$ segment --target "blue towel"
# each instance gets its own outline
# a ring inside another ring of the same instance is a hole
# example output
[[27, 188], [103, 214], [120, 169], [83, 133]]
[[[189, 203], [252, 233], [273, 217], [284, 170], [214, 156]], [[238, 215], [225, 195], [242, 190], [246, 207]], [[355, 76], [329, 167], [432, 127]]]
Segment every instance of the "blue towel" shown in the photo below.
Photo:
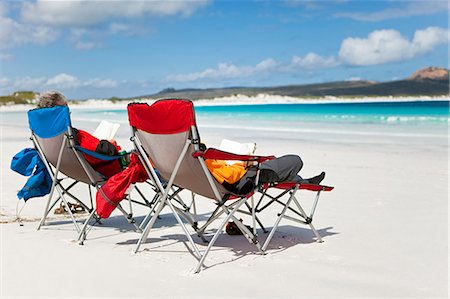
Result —
[[19, 152], [12, 158], [11, 165], [11, 169], [25, 176], [32, 176], [27, 181], [23, 188], [17, 193], [18, 198], [26, 201], [30, 198], [44, 196], [50, 193], [52, 184], [52, 180], [43, 162], [35, 149], [27, 148]]

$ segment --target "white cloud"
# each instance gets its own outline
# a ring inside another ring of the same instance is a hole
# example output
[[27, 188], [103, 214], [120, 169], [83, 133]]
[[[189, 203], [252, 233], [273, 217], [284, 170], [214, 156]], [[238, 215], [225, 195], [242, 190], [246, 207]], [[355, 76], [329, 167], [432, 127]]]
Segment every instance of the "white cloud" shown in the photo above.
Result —
[[106, 88], [116, 88], [119, 84], [115, 80], [107, 78], [105, 79], [97, 78], [85, 80], [82, 80], [72, 75], [65, 73], [61, 73], [51, 77], [38, 77], [34, 78], [28, 76], [15, 78], [13, 79], [4, 77], [0, 78], [0, 90], [3, 92], [10, 93], [19, 90], [33, 90], [54, 89], [67, 90], [87, 87], [99, 89]]
[[269, 71], [275, 69], [278, 65], [278, 64], [274, 59], [270, 58], [267, 59], [262, 61], [255, 66], [255, 71]]
[[66, 26], [87, 27], [103, 23], [110, 20], [119, 19], [130, 19], [150, 16], [159, 17], [172, 16], [176, 15], [189, 16], [195, 11], [207, 5], [209, 0], [185, 1], [134, 1], [130, 3], [129, 1], [90, 1], [86, 0], [76, 1], [53, 1], [39, 0], [35, 2], [27, 2], [22, 5], [21, 17], [24, 21], [38, 24], [42, 24], [54, 26]]
[[0, 2], [0, 17], [6, 16], [8, 12], [8, 8], [5, 2]]
[[85, 86], [83, 87], [104, 88], [114, 88], [118, 86], [117, 80], [109, 79], [104, 79], [96, 78], [83, 81], [74, 76], [65, 73], [61, 73], [51, 78], [47, 79], [45, 85], [49, 87], [66, 88], [75, 88]]
[[413, 52], [417, 54], [424, 54], [429, 52], [433, 50], [438, 44], [448, 43], [449, 39], [449, 31], [445, 29], [437, 27], [429, 27], [422, 30], [417, 30], [414, 35], [414, 37], [412, 42]]
[[4, 87], [10, 85], [11, 83], [10, 79], [3, 77], [1, 77], [0, 80], [0, 87]]
[[269, 58], [260, 62], [255, 67], [249, 66], [245, 66], [239, 67], [233, 64], [225, 63], [219, 63], [217, 68], [209, 68], [202, 71], [186, 74], [173, 75], [166, 78], [166, 81], [184, 82], [188, 82], [200, 80], [214, 80], [221, 79], [238, 78], [247, 77], [259, 73], [266, 72], [272, 69], [277, 67], [278, 65], [274, 60]]
[[[448, 1], [417, 1], [415, 2], [406, 2], [406, 6], [394, 8], [389, 8], [379, 11], [367, 13], [339, 13], [335, 14], [335, 17], [349, 18], [360, 21], [369, 21], [373, 22], [386, 20], [391, 19], [403, 18], [408, 17], [426, 15], [430, 15], [443, 12], [448, 11]], [[398, 2], [402, 5], [404, 3]]]
[[131, 27], [129, 24], [119, 23], [114, 22], [110, 24], [109, 28], [109, 32], [112, 34], [114, 34], [126, 32], [130, 31]]
[[[20, 21], [1, 17], [7, 13], [7, 6], [0, 2], [0, 48], [10, 48], [27, 43], [45, 44], [55, 40], [64, 29], [70, 29], [68, 39], [78, 50], [88, 50], [102, 46], [100, 35], [104, 36], [105, 30], [110, 34], [121, 34], [130, 36], [147, 34], [153, 32], [151, 29], [136, 25], [132, 23], [138, 19], [177, 16], [188, 16], [197, 10], [207, 5], [210, 0], [160, 1], [141, 1], [109, 0], [97, 1], [81, 0], [77, 1], [65, 0], [56, 1], [48, 0], [37, 0], [24, 2], [15, 6], [20, 8]], [[93, 27], [97, 25], [108, 25], [105, 27], [101, 26]]]
[[89, 41], [85, 38], [91, 36], [91, 40], [92, 38], [92, 32], [86, 29], [82, 28], [72, 28], [70, 31], [70, 35], [68, 39], [75, 47], [76, 49], [81, 50], [90, 50], [94, 48], [97, 48], [101, 46], [100, 42]]
[[289, 63], [280, 63], [271, 58], [266, 59], [253, 66], [237, 66], [233, 64], [225, 63], [219, 63], [217, 68], [209, 68], [202, 71], [185, 74], [172, 75], [167, 77], [164, 81], [171, 82], [189, 82], [201, 80], [216, 80], [248, 77], [253, 76], [270, 73], [283, 73], [296, 72], [300, 70], [317, 70], [317, 69], [334, 67], [338, 65], [334, 57], [330, 57], [326, 58], [314, 53], [309, 53], [304, 57], [294, 56]]
[[425, 29], [416, 31], [411, 41], [404, 37], [397, 30], [379, 30], [371, 32], [367, 38], [347, 38], [343, 41], [339, 52], [339, 56], [342, 62], [352, 65], [357, 65], [361, 66], [368, 65], [373, 65], [405, 60], [430, 52], [439, 44], [448, 43], [448, 30], [436, 27], [429, 27]]
[[108, 33], [113, 35], [116, 34], [120, 34], [126, 36], [143, 36], [155, 33], [155, 29], [150, 27], [132, 23], [123, 23], [113, 22], [109, 25], [108, 29]]
[[308, 69], [327, 68], [337, 66], [337, 63], [334, 57], [330, 57], [326, 58], [321, 56], [314, 53], [309, 53], [304, 57], [294, 56], [291, 61], [291, 63], [290, 67], [296, 69], [300, 68], [301, 69]]
[[166, 81], [187, 82], [205, 79], [217, 79], [222, 78], [233, 77], [238, 75], [238, 69], [235, 65], [223, 63], [220, 63], [217, 69], [209, 68], [203, 71], [185, 74], [171, 75], [166, 78]]
[[15, 57], [12, 54], [8, 53], [0, 53], [0, 61], [8, 61], [13, 59]]
[[83, 86], [87, 86], [97, 88], [114, 88], [118, 86], [118, 82], [112, 79], [102, 79], [94, 78], [96, 79], [91, 79], [87, 81], [83, 82]]
[[45, 77], [41, 77], [35, 78], [27, 76], [26, 77], [18, 78], [14, 80], [10, 80], [10, 84], [11, 85], [7, 86], [12, 88], [11, 93], [12, 91], [25, 90], [33, 90], [42, 86], [45, 84]]
[[355, 76], [356, 77], [350, 77], [346, 79], [345, 80], [345, 81], [352, 82], [356, 81], [360, 81], [363, 80], [359, 77]]
[[77, 87], [81, 85], [81, 83], [79, 79], [71, 75], [64, 73], [62, 73], [48, 79], [47, 80], [45, 84], [47, 86], [52, 86], [60, 88], [70, 88]]
[[34, 43], [43, 45], [53, 41], [58, 37], [59, 33], [58, 31], [45, 26], [25, 25], [21, 24], [10, 18], [0, 16], [0, 48], [12, 48], [24, 44], [30, 43]]
[[75, 48], [81, 50], [89, 50], [95, 48], [99, 46], [99, 44], [92, 42], [77, 41], [75, 44]]

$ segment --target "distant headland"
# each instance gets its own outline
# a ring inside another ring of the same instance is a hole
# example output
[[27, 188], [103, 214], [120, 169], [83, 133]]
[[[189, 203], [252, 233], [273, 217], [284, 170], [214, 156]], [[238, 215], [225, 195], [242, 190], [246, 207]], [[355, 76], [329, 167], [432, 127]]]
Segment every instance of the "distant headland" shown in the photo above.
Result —
[[[188, 98], [194, 100], [200, 99], [204, 100], [228, 97], [239, 95], [249, 97], [257, 96], [262, 94], [270, 96], [282, 96], [306, 99], [318, 99], [327, 97], [350, 98], [381, 97], [391, 96], [396, 97], [432, 96], [442, 96], [449, 95], [449, 70], [441, 67], [430, 66], [417, 71], [407, 78], [399, 80], [384, 82], [378, 82], [365, 80], [349, 81], [343, 81], [312, 84], [279, 86], [267, 87], [234, 87], [220, 88], [198, 89], [191, 88], [185, 89], [166, 88], [157, 93], [126, 98], [121, 98], [115, 97], [104, 99], [113, 102], [125, 100], [127, 101], [141, 99], [154, 100], [162, 98]], [[10, 95], [0, 96], [0, 105], [33, 104], [36, 100], [39, 93], [31, 91], [17, 91]]]

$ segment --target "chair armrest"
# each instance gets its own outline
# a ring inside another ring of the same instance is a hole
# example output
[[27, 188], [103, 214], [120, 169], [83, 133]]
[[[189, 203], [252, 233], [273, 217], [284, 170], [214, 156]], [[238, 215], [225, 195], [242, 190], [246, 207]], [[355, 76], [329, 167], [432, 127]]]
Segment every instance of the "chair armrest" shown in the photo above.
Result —
[[229, 160], [244, 161], [255, 161], [259, 163], [261, 163], [267, 160], [271, 160], [275, 158], [275, 156], [264, 156], [248, 155], [244, 155], [236, 154], [228, 152], [213, 148], [209, 148], [205, 151], [198, 151], [193, 153], [193, 158], [201, 157], [205, 159]]
[[111, 161], [116, 160], [121, 158], [125, 155], [129, 154], [131, 152], [125, 152], [118, 155], [111, 156], [100, 154], [96, 152], [85, 149], [78, 145], [77, 144], [74, 148], [78, 151], [98, 159], [106, 161]]

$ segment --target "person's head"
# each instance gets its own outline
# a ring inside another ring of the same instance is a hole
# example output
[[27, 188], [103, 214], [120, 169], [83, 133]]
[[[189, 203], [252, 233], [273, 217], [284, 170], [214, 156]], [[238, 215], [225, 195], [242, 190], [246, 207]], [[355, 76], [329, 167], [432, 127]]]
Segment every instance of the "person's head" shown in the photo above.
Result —
[[69, 104], [68, 103], [65, 96], [61, 93], [57, 91], [47, 91], [40, 94], [39, 99], [37, 106], [40, 108], [47, 108], [57, 106], [66, 106]]

